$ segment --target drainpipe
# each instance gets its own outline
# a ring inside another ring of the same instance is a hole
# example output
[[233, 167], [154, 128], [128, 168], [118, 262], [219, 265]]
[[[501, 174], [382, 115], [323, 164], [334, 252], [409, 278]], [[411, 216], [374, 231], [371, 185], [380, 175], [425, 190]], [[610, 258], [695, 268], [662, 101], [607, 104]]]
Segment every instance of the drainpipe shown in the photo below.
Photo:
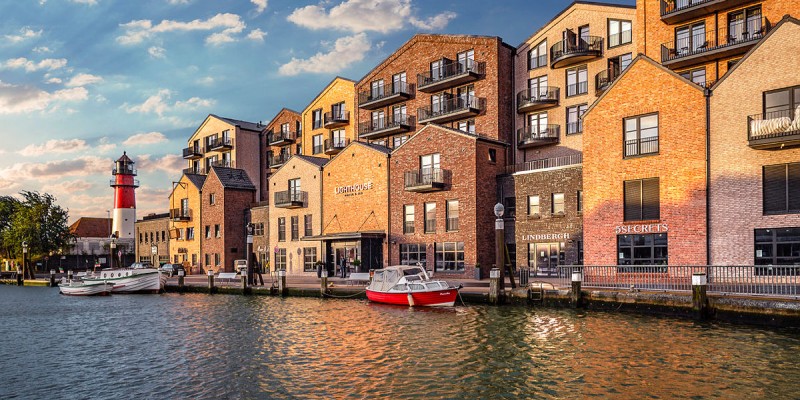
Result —
[[710, 182], [711, 178], [710, 141], [710, 99], [712, 94], [712, 90], [708, 88], [704, 88], [704, 93], [706, 104], [705, 110], [706, 114], [706, 138], [705, 142], [706, 146], [706, 177], [705, 181], [706, 197], [705, 211], [706, 223], [706, 265], [710, 265], [711, 257], [711, 245], [710, 241], [711, 237], [710, 233], [711, 229], [710, 206]]

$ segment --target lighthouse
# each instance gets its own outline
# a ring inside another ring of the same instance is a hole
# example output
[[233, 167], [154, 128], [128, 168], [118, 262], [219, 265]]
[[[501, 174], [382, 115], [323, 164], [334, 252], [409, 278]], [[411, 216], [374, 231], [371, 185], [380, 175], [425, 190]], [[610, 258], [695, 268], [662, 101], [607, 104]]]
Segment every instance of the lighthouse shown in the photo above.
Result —
[[134, 163], [125, 153], [115, 162], [115, 166], [112, 172], [113, 178], [109, 184], [114, 190], [114, 205], [112, 217], [112, 234], [121, 239], [134, 239], [134, 225], [136, 216], [135, 195], [134, 191], [139, 185], [138, 180], [134, 179], [136, 172], [134, 168]]

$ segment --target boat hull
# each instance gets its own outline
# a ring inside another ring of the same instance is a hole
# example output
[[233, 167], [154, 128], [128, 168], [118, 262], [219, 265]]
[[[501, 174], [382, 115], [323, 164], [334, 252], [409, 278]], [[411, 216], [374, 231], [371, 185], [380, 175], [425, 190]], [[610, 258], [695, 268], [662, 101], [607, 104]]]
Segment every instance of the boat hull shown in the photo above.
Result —
[[123, 270], [103, 271], [97, 276], [83, 279], [88, 282], [93, 281], [105, 281], [113, 284], [112, 293], [117, 294], [144, 293], [159, 293], [163, 291], [167, 277], [159, 271], [155, 270]]
[[409, 306], [446, 307], [454, 306], [458, 293], [458, 289], [454, 288], [431, 291], [421, 291], [408, 293], [398, 292], [382, 292], [370, 290], [366, 291], [367, 298], [371, 301], [379, 303]]
[[70, 284], [59, 286], [60, 293], [64, 295], [75, 296], [101, 296], [110, 295], [113, 288], [113, 284], [101, 282], [99, 283], [92, 283]]

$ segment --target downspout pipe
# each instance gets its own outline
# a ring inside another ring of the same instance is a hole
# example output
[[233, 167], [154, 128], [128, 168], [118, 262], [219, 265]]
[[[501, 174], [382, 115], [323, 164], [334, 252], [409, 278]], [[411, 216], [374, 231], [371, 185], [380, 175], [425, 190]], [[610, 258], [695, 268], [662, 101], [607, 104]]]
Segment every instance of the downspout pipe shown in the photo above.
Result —
[[710, 195], [711, 166], [710, 135], [711, 131], [710, 118], [711, 114], [710, 109], [711, 104], [710, 100], [713, 92], [709, 87], [704, 89], [705, 102], [706, 136], [705, 140], [706, 162], [706, 177], [705, 181], [706, 201], [705, 205], [706, 231], [706, 265], [711, 265], [711, 236]]

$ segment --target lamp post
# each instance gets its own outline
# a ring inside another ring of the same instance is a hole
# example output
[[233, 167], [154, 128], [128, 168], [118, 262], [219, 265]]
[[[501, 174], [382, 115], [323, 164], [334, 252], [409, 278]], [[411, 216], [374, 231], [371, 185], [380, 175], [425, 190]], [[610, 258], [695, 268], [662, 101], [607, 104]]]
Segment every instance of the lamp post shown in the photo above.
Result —
[[112, 234], [111, 236], [110, 249], [110, 268], [113, 269], [114, 267], [114, 256], [116, 245], [116, 236]]
[[25, 241], [22, 242], [23, 255], [22, 266], [23, 276], [29, 273], [28, 269], [26, 265], [26, 261], [28, 249], [28, 243]]
[[499, 269], [499, 291], [504, 291], [505, 270], [504, 265], [505, 264], [504, 259], [504, 221], [502, 218], [504, 214], [504, 207], [501, 203], [497, 203], [494, 207], [494, 213], [496, 217], [495, 224], [496, 254], [495, 263], [495, 267]]

